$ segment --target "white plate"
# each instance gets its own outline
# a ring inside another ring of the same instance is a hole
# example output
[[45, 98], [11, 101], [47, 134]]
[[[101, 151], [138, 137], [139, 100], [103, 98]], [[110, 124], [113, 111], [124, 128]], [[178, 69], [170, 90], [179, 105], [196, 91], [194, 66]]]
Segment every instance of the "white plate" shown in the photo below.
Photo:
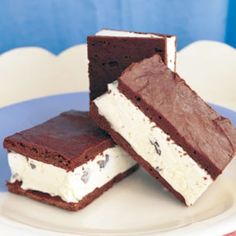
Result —
[[[236, 178], [236, 162], [234, 161], [227, 170], [193, 207], [187, 208], [180, 203], [167, 192], [154, 180], [141, 170], [131, 176], [115, 186], [82, 211], [75, 213], [71, 213], [5, 192], [0, 192], [0, 232], [9, 235], [27, 235], [38, 234], [42, 235], [69, 234], [91, 235], [120, 234], [126, 235], [149, 234], [168, 234], [181, 235], [185, 234], [208, 235], [228, 233], [236, 229], [236, 192], [235, 188]], [[78, 46], [56, 57], [40, 49], [29, 48], [25, 49], [18, 49], [5, 54], [0, 57], [0, 78], [9, 78], [4, 80], [1, 79], [0, 96], [1, 106], [37, 97], [55, 94], [85, 90], [88, 84], [86, 69], [87, 61], [85, 57], [86, 48]], [[178, 70], [199, 93], [207, 100], [236, 110], [235, 76], [236, 72], [236, 63], [234, 50], [222, 44], [210, 42], [200, 42], [185, 49], [178, 55]], [[78, 108], [75, 103], [75, 96], [81, 96], [74, 94], [34, 101], [25, 104], [21, 104], [5, 109], [7, 115], [15, 108], [14, 112], [21, 111], [17, 120], [13, 117], [8, 122], [21, 121], [14, 127], [10, 127], [11, 131], [21, 127], [33, 125], [59, 112], [63, 108]], [[0, 171], [6, 168], [6, 162], [0, 160]], [[216, 51], [221, 53], [222, 60], [216, 57]], [[75, 55], [80, 50], [85, 54]], [[50, 63], [51, 67], [45, 66], [45, 62]], [[71, 71], [68, 78], [65, 71]], [[31, 66], [27, 63], [34, 61]], [[34, 109], [40, 108], [37, 113]], [[42, 112], [47, 109], [51, 112]], [[214, 86], [211, 85], [214, 78]], [[204, 60], [201, 58], [204, 53]], [[18, 81], [16, 86], [14, 81]], [[21, 67], [17, 66], [20, 62]], [[10, 131], [6, 128], [5, 132]], [[234, 116], [235, 112], [230, 114]]]

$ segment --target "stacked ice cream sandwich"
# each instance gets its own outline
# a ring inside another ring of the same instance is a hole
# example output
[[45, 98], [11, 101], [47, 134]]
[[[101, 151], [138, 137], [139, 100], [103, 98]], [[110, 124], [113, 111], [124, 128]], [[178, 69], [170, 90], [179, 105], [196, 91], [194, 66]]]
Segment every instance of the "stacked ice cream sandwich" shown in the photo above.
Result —
[[[98, 97], [96, 92], [91, 88], [91, 98], [96, 98], [91, 101], [90, 115], [103, 130], [109, 133], [115, 142], [120, 146], [151, 175], [159, 181], [171, 192], [188, 206], [193, 205], [221, 173], [236, 154], [236, 131], [229, 120], [221, 116], [199, 97], [174, 70], [175, 66], [175, 37], [170, 35], [164, 36], [148, 34], [150, 38], [162, 41], [164, 54], [159, 54], [148, 48], [151, 55], [143, 57], [143, 52], [141, 48], [140, 58], [135, 57], [132, 64], [120, 73], [115, 70], [116, 80], [108, 85], [108, 90]], [[93, 51], [104, 50], [108, 52], [109, 45], [115, 45], [114, 54], [110, 52], [109, 59], [115, 60], [117, 54], [117, 68], [123, 67], [123, 61], [128, 52], [135, 50], [138, 52], [135, 36], [144, 38], [148, 35], [120, 32], [113, 35], [119, 35], [119, 41], [123, 40], [123, 48], [118, 44], [114, 36], [109, 36], [110, 31], [103, 31], [97, 36], [89, 38], [90, 80], [92, 85], [96, 79], [93, 72], [97, 70], [99, 63], [106, 61], [101, 55], [101, 60], [93, 57]], [[112, 67], [98, 67], [104, 71], [103, 78], [108, 75], [111, 79]], [[147, 43], [143, 48], [145, 52], [146, 45], [153, 46]], [[112, 82], [108, 78], [104, 82]], [[133, 41], [129, 46], [127, 42]], [[160, 48], [157, 52], [163, 52]]]

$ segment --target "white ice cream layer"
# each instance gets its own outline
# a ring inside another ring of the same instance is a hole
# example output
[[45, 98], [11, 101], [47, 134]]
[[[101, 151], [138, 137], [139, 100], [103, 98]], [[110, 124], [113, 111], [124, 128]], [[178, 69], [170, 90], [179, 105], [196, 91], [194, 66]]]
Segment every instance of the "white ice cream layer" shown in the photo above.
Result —
[[137, 154], [141, 156], [146, 161], [171, 185], [173, 189], [181, 194], [184, 198], [188, 206], [193, 204], [209, 186], [213, 181], [210, 175], [203, 169], [178, 145], [165, 133], [128, 99], [117, 89], [117, 81], [112, 84], [109, 84], [109, 89], [110, 93], [107, 93], [95, 99], [94, 101], [98, 109], [99, 114], [105, 117], [107, 121], [111, 124], [112, 129], [119, 133], [131, 146]]
[[69, 172], [61, 168], [25, 157], [23, 155], [11, 152], [8, 155], [8, 159], [12, 175], [10, 182], [13, 183], [17, 180], [22, 182], [21, 188], [25, 190], [35, 190], [46, 193], [52, 196], [59, 196], [66, 202], [71, 202], [75, 203], [82, 199], [83, 197], [92, 192], [97, 188], [101, 187], [119, 174], [125, 172], [136, 164], [120, 147], [116, 146], [107, 149], [102, 153], [96, 156], [95, 159], [88, 162], [80, 166]]
[[[97, 36], [105, 36], [120, 37], [124, 37], [143, 38], [164, 38], [164, 36], [156, 34], [151, 34], [139, 33], [122, 31], [114, 30], [102, 30], [96, 33]], [[167, 59], [167, 66], [173, 71], [175, 71], [175, 67], [176, 43], [176, 36], [172, 35], [174, 36], [167, 37], [166, 47]]]

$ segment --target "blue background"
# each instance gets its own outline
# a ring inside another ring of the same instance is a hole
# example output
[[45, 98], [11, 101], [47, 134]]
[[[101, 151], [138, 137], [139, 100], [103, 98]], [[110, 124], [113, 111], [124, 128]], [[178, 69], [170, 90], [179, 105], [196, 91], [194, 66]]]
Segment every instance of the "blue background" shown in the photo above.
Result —
[[178, 37], [178, 49], [194, 41], [202, 39], [210, 39], [225, 42], [236, 47], [236, 0], [0, 0], [0, 53], [16, 47], [27, 46], [38, 46], [46, 48], [56, 54], [73, 45], [86, 42], [86, 36], [94, 33], [103, 27], [121, 29], [140, 31], [145, 31], [176, 34]]

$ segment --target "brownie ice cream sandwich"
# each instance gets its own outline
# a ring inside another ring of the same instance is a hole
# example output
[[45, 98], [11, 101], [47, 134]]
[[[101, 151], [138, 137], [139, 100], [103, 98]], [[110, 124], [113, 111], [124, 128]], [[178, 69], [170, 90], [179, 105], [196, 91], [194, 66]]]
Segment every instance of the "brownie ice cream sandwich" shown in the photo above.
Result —
[[87, 112], [69, 111], [62, 114], [42, 124], [8, 137], [4, 140], [4, 146], [8, 151], [8, 160], [12, 175], [10, 180], [7, 184], [9, 191], [49, 204], [68, 210], [75, 211], [84, 207], [110, 188], [114, 183], [119, 181], [131, 173], [137, 168], [137, 164], [133, 161], [125, 151], [116, 145], [108, 135], [96, 126], [94, 122], [89, 117]]
[[98, 96], [102, 95], [107, 89], [107, 84], [116, 80], [121, 74], [124, 69], [128, 67], [131, 63], [140, 61], [142, 59], [150, 57], [156, 53], [160, 55], [165, 64], [172, 70], [175, 71], [176, 47], [176, 37], [173, 35], [168, 35], [152, 33], [142, 33], [111, 30], [102, 30], [95, 35], [87, 38], [88, 49], [89, 67], [90, 89], [90, 98], [94, 99]]
[[108, 92], [97, 98], [91, 104], [91, 114], [93, 118], [100, 127], [109, 133], [116, 143], [126, 151], [145, 169], [153, 176], [157, 179], [179, 199], [186, 203], [187, 206], [193, 205], [196, 201], [222, 172], [236, 154], [236, 130], [228, 119], [221, 116], [197, 95], [186, 83], [179, 75], [171, 71], [163, 62], [159, 54], [152, 57], [133, 64], [124, 71], [117, 81], [110, 84]]

